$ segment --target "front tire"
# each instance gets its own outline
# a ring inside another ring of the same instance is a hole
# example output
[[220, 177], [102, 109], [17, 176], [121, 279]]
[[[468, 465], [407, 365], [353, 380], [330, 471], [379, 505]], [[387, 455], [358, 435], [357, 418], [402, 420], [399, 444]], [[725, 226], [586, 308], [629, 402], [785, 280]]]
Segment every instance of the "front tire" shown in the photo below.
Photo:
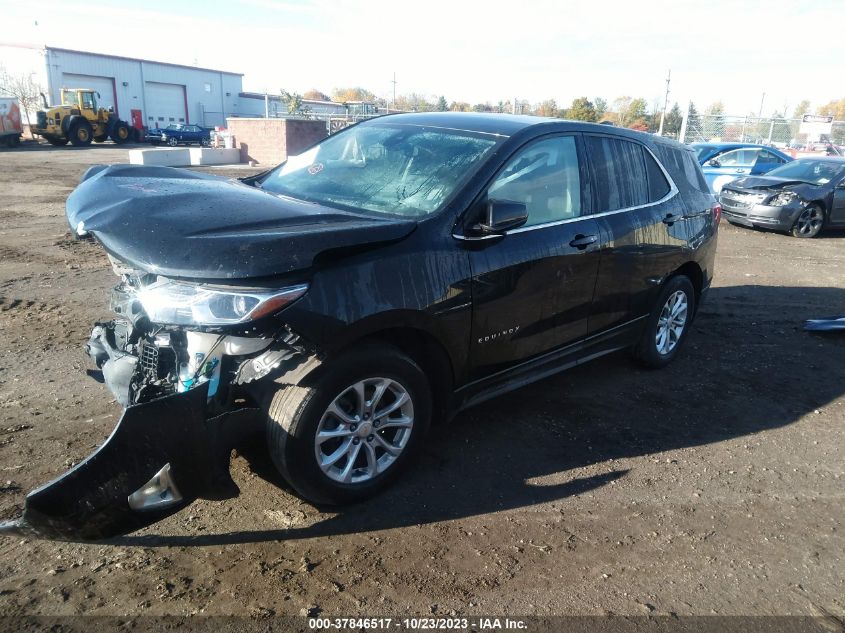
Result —
[[91, 125], [85, 120], [77, 120], [70, 125], [68, 132], [68, 134], [71, 144], [78, 147], [90, 145], [93, 139], [93, 133]]
[[635, 359], [648, 368], [662, 368], [669, 364], [675, 357], [684, 343], [695, 313], [696, 298], [694, 288], [689, 278], [684, 275], [679, 275], [669, 279], [664, 286], [648, 319], [646, 327], [638, 344], [632, 349]]
[[804, 208], [791, 229], [791, 233], [794, 237], [803, 238], [814, 238], [818, 236], [824, 226], [825, 220], [825, 215], [824, 210], [817, 204], [809, 204]]
[[356, 502], [372, 497], [392, 483], [417, 451], [430, 424], [431, 394], [427, 378], [414, 361], [395, 348], [367, 344], [345, 354], [321, 369], [319, 375], [306, 385], [286, 386], [276, 391], [269, 406], [267, 424], [268, 449], [279, 472], [302, 497], [316, 504], [338, 505]]
[[178, 145], [178, 141], [175, 137], [171, 137], [167, 139], [167, 144], [172, 147], [176, 147]]
[[122, 121], [118, 121], [114, 123], [110, 136], [112, 140], [117, 144], [123, 144], [130, 140], [130, 131], [128, 125]]

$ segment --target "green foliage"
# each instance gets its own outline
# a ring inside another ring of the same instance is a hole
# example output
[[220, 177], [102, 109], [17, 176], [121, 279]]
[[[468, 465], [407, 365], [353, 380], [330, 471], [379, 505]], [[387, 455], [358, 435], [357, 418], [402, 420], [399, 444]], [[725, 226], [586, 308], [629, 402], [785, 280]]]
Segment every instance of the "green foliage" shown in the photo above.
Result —
[[303, 96], [298, 93], [290, 93], [284, 89], [280, 89], [280, 98], [282, 103], [286, 105], [288, 116], [296, 116], [308, 118], [310, 115], [311, 109], [307, 106], [303, 106]]
[[438, 99], [436, 106], [436, 110], [442, 112], [449, 110], [448, 104], [444, 96], [441, 95]]
[[466, 112], [471, 111], [471, 107], [469, 103], [465, 102], [457, 102], [453, 101], [449, 108], [451, 111]]
[[585, 97], [580, 97], [573, 100], [569, 109], [567, 109], [565, 114], [568, 119], [591, 122], [597, 121], [599, 117], [598, 113], [594, 104]]
[[608, 104], [606, 100], [601, 97], [597, 97], [594, 102], [594, 104], [596, 115], [596, 120], [600, 120], [606, 114], [608, 110]]
[[678, 103], [674, 103], [671, 109], [667, 111], [664, 121], [664, 127], [663, 129], [664, 135], [676, 138], [679, 136], [683, 120], [683, 115]]

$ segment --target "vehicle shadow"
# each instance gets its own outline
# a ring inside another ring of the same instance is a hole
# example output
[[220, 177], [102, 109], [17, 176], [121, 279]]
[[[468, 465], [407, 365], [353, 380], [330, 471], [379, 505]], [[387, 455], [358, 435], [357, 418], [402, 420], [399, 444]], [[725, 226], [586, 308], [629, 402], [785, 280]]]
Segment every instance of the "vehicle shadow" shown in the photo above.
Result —
[[[374, 500], [334, 511], [326, 518], [306, 527], [187, 536], [138, 535], [111, 539], [114, 544], [147, 546], [208, 546], [314, 537], [395, 528], [457, 519], [570, 499], [626, 476], [637, 463], [618, 464], [614, 461], [720, 442], [789, 425], [845, 394], [845, 381], [841, 381], [845, 338], [817, 338], [801, 330], [805, 318], [845, 311], [845, 288], [770, 287], [746, 285], [712, 289], [701, 309], [682, 355], [670, 367], [659, 371], [642, 370], [623, 354], [614, 354], [462, 412], [450, 425], [435, 428], [418, 463], [394, 486]], [[283, 485], [260, 444], [242, 449], [254, 472], [274, 483]]]

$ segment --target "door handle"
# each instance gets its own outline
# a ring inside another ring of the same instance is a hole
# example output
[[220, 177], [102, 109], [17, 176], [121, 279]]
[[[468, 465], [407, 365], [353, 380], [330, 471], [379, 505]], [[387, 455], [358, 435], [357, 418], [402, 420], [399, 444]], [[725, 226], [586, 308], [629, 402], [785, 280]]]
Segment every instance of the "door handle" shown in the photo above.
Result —
[[741, 173], [745, 173], [748, 171], [745, 169], [737, 169], [736, 168], [735, 173], [743, 174]]
[[570, 246], [582, 250], [591, 244], [598, 242], [598, 237], [595, 235], [589, 235], [577, 234], [569, 243]]
[[669, 213], [661, 220], [665, 224], [671, 226], [677, 221], [683, 218], [683, 216]]

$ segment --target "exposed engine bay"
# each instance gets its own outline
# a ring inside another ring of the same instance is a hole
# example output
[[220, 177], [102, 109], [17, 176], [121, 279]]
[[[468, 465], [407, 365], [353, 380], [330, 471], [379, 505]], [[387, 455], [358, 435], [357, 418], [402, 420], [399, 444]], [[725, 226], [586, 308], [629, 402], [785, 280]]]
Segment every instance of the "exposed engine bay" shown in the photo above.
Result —
[[[152, 322], [144, 308], [145, 294], [167, 282], [151, 274], [131, 269], [110, 256], [114, 270], [121, 278], [121, 283], [112, 290], [110, 306], [117, 318], [95, 324], [85, 350], [101, 373], [103, 380], [120, 404], [126, 407], [189, 390], [208, 381], [208, 399], [223, 403], [231, 400], [232, 383], [246, 384], [264, 376], [291, 352], [297, 351], [296, 336], [289, 332], [273, 333], [249, 337], [206, 331], [196, 328]], [[250, 306], [245, 304], [242, 295], [237, 295], [233, 312], [247, 314]], [[266, 357], [258, 358], [259, 353], [272, 346], [277, 343]]]

